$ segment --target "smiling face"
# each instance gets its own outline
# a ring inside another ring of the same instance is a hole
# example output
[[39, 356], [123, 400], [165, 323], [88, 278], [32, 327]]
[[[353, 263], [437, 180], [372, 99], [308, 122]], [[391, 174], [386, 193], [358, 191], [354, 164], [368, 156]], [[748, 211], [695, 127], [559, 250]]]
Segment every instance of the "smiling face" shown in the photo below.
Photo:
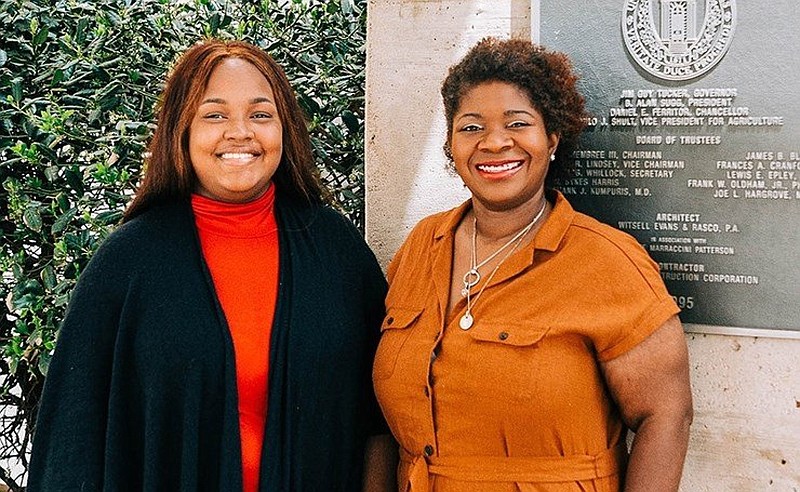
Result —
[[555, 151], [559, 139], [556, 134], [547, 134], [543, 117], [520, 88], [510, 83], [492, 81], [478, 84], [466, 92], [454, 114], [450, 144], [454, 164], [459, 175], [481, 206], [494, 211], [512, 210], [526, 204], [541, 203], [551, 154]]
[[189, 156], [197, 178], [196, 193], [212, 199], [227, 202], [246, 202], [257, 198], [265, 192], [281, 160], [282, 152], [282, 124], [278, 113], [272, 88], [262, 73], [253, 64], [238, 58], [226, 58], [213, 70], [189, 129]]

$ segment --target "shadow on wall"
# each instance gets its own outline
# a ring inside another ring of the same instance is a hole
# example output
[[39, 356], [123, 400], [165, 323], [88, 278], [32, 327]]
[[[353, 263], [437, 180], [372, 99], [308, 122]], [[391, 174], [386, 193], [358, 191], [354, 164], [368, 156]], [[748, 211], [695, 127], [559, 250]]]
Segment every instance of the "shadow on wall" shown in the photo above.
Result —
[[384, 268], [414, 225], [425, 216], [453, 207], [470, 196], [455, 174], [448, 172], [442, 146], [445, 141], [446, 126], [439, 90], [449, 66], [457, 62], [470, 47], [485, 36], [530, 36], [531, 0], [481, 1], [423, 1], [419, 0], [381, 1], [372, 0], [368, 11], [366, 109], [366, 237]]

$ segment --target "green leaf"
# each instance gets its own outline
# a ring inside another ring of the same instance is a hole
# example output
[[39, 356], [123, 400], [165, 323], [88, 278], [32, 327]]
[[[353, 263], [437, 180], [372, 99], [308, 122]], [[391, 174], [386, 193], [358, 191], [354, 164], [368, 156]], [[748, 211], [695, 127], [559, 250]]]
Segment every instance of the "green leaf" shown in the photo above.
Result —
[[53, 268], [51, 265], [47, 265], [40, 273], [40, 277], [46, 290], [52, 290], [56, 285], [57, 279]]
[[42, 350], [39, 354], [38, 364], [38, 368], [42, 375], [46, 377], [48, 372], [51, 359], [52, 356], [46, 351]]
[[219, 13], [215, 13], [210, 17], [209, 22], [210, 29], [212, 33], [216, 33], [219, 27], [220, 23], [220, 17]]
[[62, 307], [68, 304], [70, 298], [69, 294], [64, 293], [66, 294], [61, 294], [55, 297], [54, 304], [55, 307]]
[[49, 33], [49, 29], [46, 27], [41, 28], [34, 36], [32, 40], [32, 46], [39, 46], [47, 40]]
[[342, 119], [345, 124], [350, 132], [350, 133], [357, 134], [360, 129], [360, 125], [358, 117], [355, 114], [348, 110], [344, 110], [342, 113]]
[[68, 210], [70, 202], [66, 194], [62, 190], [56, 197], [54, 201], [57, 206], [57, 212], [64, 212]]
[[22, 79], [18, 77], [11, 81], [12, 95], [14, 101], [18, 104], [22, 101], [23, 94], [22, 87]]
[[74, 36], [76, 44], [81, 45], [85, 42], [86, 36], [86, 27], [88, 26], [89, 20], [87, 17], [82, 17], [78, 19], [75, 30], [75, 34]]
[[320, 112], [320, 106], [313, 98], [306, 95], [302, 93], [298, 93], [298, 97], [300, 105], [308, 117], [313, 117]]
[[37, 232], [41, 231], [43, 225], [41, 216], [39, 212], [38, 208], [33, 207], [29, 207], [24, 210], [23, 216], [23, 221], [26, 226], [30, 229]]
[[54, 234], [61, 232], [71, 221], [77, 213], [77, 207], [72, 207], [56, 219], [56, 220], [51, 227], [51, 232]]
[[68, 169], [65, 173], [66, 180], [70, 187], [75, 191], [82, 194], [84, 190], [84, 186], [83, 181], [82, 174], [73, 168], [74, 169]]
[[99, 213], [96, 217], [96, 220], [105, 225], [111, 225], [116, 223], [122, 218], [123, 212], [118, 210], [114, 210], [112, 211], [107, 211]]
[[59, 69], [57, 69], [53, 72], [53, 76], [50, 83], [51, 86], [58, 86], [58, 84], [64, 80], [64, 74], [63, 70]]

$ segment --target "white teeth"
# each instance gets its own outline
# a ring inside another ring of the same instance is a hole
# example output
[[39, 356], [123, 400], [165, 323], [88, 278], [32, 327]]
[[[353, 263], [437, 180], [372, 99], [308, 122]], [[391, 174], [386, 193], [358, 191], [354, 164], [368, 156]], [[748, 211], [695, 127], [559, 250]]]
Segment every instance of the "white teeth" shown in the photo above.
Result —
[[247, 153], [224, 153], [220, 155], [222, 159], [249, 159], [255, 156], [253, 155], [255, 154]]
[[513, 169], [520, 165], [520, 161], [512, 162], [500, 165], [478, 165], [477, 167], [480, 171], [490, 173], [499, 173]]

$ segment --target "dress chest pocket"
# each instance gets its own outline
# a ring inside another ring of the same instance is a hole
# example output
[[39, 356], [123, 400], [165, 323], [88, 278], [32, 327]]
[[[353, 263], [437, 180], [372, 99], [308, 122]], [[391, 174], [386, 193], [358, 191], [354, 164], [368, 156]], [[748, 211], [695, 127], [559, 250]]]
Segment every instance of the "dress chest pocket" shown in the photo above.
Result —
[[502, 395], [513, 400], [528, 400], [535, 394], [542, 365], [540, 346], [549, 330], [549, 326], [533, 326], [516, 321], [512, 322], [495, 322], [484, 324], [476, 324], [469, 332], [469, 346], [468, 351], [469, 367], [481, 377], [476, 379], [484, 387], [490, 389], [496, 396]]
[[423, 312], [423, 308], [408, 308], [390, 307], [387, 312], [381, 327], [382, 335], [376, 352], [373, 370], [373, 379], [387, 379], [394, 373], [398, 357], [413, 328]]

